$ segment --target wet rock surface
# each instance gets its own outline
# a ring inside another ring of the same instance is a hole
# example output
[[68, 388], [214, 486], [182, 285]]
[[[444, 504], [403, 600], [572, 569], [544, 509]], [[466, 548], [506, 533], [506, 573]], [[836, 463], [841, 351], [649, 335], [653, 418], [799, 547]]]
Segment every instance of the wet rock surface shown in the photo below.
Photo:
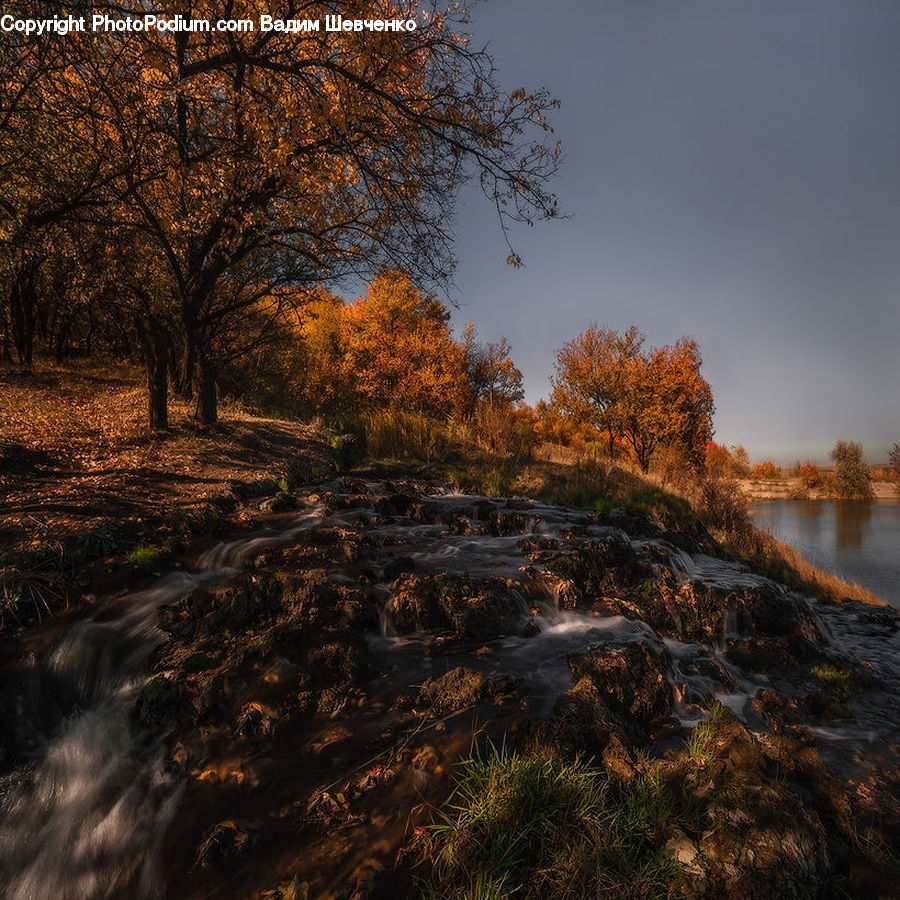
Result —
[[[119, 891], [146, 884], [173, 897], [415, 897], [428, 865], [413, 869], [415, 836], [452, 791], [454, 764], [488, 742], [550, 752], [565, 760], [587, 760], [623, 786], [647, 779], [669, 785], [691, 810], [645, 838], [676, 862], [671, 896], [812, 897], [844, 885], [891, 894], [891, 850], [900, 820], [897, 758], [900, 636], [893, 610], [823, 606], [709, 553], [709, 541], [629, 511], [582, 512], [534, 503], [452, 494], [432, 483], [347, 478], [276, 499], [269, 524], [249, 537], [212, 547], [196, 560], [196, 572], [148, 599], [138, 660], [151, 654], [151, 677], [119, 693], [133, 766], [157, 766], [157, 790], [137, 797], [133, 829], [145, 832], [142, 862], [109, 883]], [[0, 871], [22, 891], [54, 883], [17, 866], [14, 829], [34, 828], [24, 811], [34, 794], [12, 792], [10, 825], [0, 826]]]

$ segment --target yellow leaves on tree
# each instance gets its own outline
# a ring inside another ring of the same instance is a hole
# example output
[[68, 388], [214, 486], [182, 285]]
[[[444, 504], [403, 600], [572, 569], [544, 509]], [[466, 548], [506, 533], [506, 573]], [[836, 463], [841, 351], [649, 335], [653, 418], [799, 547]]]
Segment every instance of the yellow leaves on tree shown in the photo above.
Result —
[[440, 417], [448, 415], [467, 400], [467, 385], [463, 349], [453, 341], [448, 325], [449, 313], [434, 296], [424, 294], [414, 285], [406, 272], [396, 270], [381, 273], [370, 285], [366, 295], [344, 309], [340, 330], [341, 366], [353, 392], [365, 405], [396, 408]]

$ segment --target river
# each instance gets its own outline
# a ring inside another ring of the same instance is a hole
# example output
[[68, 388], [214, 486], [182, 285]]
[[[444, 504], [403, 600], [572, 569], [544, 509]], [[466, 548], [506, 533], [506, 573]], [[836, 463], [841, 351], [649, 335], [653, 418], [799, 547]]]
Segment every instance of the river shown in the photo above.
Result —
[[780, 500], [755, 503], [752, 507], [755, 524], [796, 549], [812, 563], [849, 581], [856, 582], [882, 597], [896, 607], [900, 607], [900, 502], [851, 500], [835, 501], [807, 500]]

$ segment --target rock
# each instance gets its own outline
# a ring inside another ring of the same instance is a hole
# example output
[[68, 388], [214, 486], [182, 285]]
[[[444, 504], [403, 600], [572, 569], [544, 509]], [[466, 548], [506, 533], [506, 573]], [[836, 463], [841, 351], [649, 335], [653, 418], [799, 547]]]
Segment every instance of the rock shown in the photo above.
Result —
[[255, 702], [250, 702], [243, 705], [235, 725], [235, 733], [244, 737], [271, 737], [275, 729], [274, 716], [260, 704]]
[[603, 704], [627, 732], [636, 738], [645, 736], [650, 720], [669, 713], [675, 700], [670, 681], [670, 667], [666, 651], [661, 647], [651, 646], [642, 641], [623, 644], [611, 643], [589, 653], [569, 657], [569, 667], [576, 682], [587, 676], [597, 688]]
[[433, 773], [437, 767], [439, 760], [437, 752], [431, 745], [426, 744], [419, 748], [414, 754], [411, 761], [413, 767], [426, 772]]
[[498, 536], [504, 536], [520, 534], [532, 534], [539, 519], [531, 509], [530, 505], [522, 509], [496, 509], [490, 512], [486, 517], [489, 533]]
[[703, 833], [701, 840], [708, 871], [709, 894], [721, 896], [747, 896], [757, 898], [811, 898], [819, 896], [819, 887], [826, 879], [831, 867], [825, 830], [816, 812], [785, 788], [769, 783], [755, 785], [743, 795], [741, 802], [716, 802], [710, 805], [708, 813], [711, 827]]
[[703, 896], [744, 896], [770, 898], [811, 898], [817, 896], [832, 867], [827, 834], [816, 808], [808, 802], [809, 794], [797, 794], [782, 780], [770, 777], [771, 761], [761, 750], [754, 738], [737, 718], [729, 715], [720, 720], [715, 733], [717, 756], [710, 770], [716, 786], [703, 821], [704, 829], [699, 842], [706, 879]]
[[159, 623], [161, 628], [180, 638], [194, 640], [200, 637], [213, 636], [220, 638], [223, 632], [243, 632], [251, 625], [266, 621], [280, 609], [280, 592], [276, 580], [255, 574], [241, 574], [215, 586], [197, 588], [187, 593], [173, 603], [162, 607], [159, 613]]
[[612, 733], [602, 753], [603, 766], [610, 775], [624, 782], [631, 782], [635, 776], [634, 761], [631, 754], [616, 734]]
[[140, 722], [144, 725], [167, 723], [173, 721], [178, 713], [180, 693], [178, 685], [173, 681], [163, 675], [159, 675], [149, 680], [141, 690], [135, 705], [135, 712]]
[[296, 509], [297, 507], [297, 499], [294, 495], [280, 490], [275, 496], [266, 499], [261, 502], [258, 507], [261, 512], [268, 513], [273, 513]]
[[200, 719], [207, 715], [222, 703], [224, 696], [224, 685], [223, 678], [218, 674], [200, 679], [197, 683], [196, 691], [191, 700], [192, 707], [196, 718]]
[[205, 868], [220, 863], [224, 860], [231, 860], [242, 854], [251, 844], [250, 835], [231, 820], [225, 820], [213, 826], [206, 834], [195, 855], [194, 868]]
[[425, 576], [407, 575], [400, 578], [384, 610], [398, 633], [403, 634], [419, 631], [437, 631], [449, 629], [458, 637], [474, 640], [486, 640], [518, 632], [529, 610], [518, 588], [499, 578], [471, 579], [459, 576], [441, 575]]
[[400, 556], [392, 559], [384, 566], [383, 573], [383, 580], [389, 582], [393, 582], [400, 576], [405, 574], [414, 572], [416, 568], [414, 560], [407, 556]]
[[417, 704], [429, 706], [435, 715], [441, 716], [467, 708], [480, 702], [487, 693], [488, 683], [484, 675], [469, 668], [460, 666], [437, 678], [426, 681], [422, 686], [416, 699]]
[[691, 867], [699, 855], [699, 850], [695, 843], [680, 829], [675, 829], [675, 834], [665, 843], [665, 848], [673, 857], [677, 862], [686, 867]]
[[607, 596], [618, 596], [631, 593], [636, 585], [643, 584], [653, 573], [639, 557], [630, 543], [623, 536], [614, 534], [603, 539], [584, 542], [577, 547], [546, 555], [541, 559], [547, 570], [567, 583], [567, 594], [588, 605]]
[[363, 636], [356, 631], [344, 630], [339, 632], [330, 632], [316, 636], [316, 643], [305, 652], [303, 662], [312, 674], [316, 683], [322, 685], [356, 681], [365, 671], [368, 658], [368, 646]]
[[195, 651], [190, 653], [182, 660], [181, 665], [182, 670], [186, 673], [195, 673], [204, 671], [212, 668], [218, 665], [219, 661], [216, 657], [208, 653], [201, 651]]
[[548, 749], [565, 761], [578, 757], [599, 757], [608, 743], [614, 727], [613, 717], [604, 703], [600, 690], [590, 678], [584, 677], [556, 700], [553, 717], [533, 724], [528, 742], [529, 746], [539, 750]]

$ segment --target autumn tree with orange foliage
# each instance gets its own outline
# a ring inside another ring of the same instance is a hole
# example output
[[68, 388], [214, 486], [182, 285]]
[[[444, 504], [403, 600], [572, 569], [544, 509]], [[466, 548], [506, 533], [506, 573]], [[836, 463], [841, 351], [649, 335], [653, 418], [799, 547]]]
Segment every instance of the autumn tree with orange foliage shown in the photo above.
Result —
[[435, 417], [445, 417], [466, 404], [469, 399], [463, 348], [452, 339], [449, 327], [449, 312], [433, 295], [425, 294], [414, 285], [409, 274], [401, 270], [383, 271], [369, 286], [366, 294], [344, 309], [340, 326], [341, 369], [353, 392], [363, 406], [404, 410]]
[[782, 476], [782, 469], [769, 459], [760, 463], [754, 464], [751, 468], [749, 474], [750, 478], [755, 481], [774, 480], [779, 480]]
[[604, 330], [592, 325], [584, 332], [558, 350], [556, 356], [556, 367], [550, 403], [574, 421], [591, 426], [607, 436], [608, 452], [611, 458], [615, 455], [616, 440], [624, 434], [625, 408], [623, 404], [626, 394], [631, 362], [640, 359], [640, 351], [644, 338], [633, 325], [622, 335], [612, 330]]
[[748, 455], [742, 446], [735, 446], [730, 449], [713, 441], [707, 441], [705, 453], [705, 463], [707, 475], [713, 478], [724, 478], [729, 477], [742, 478], [747, 476], [750, 468]]
[[654, 453], [660, 447], [677, 448], [694, 467], [702, 467], [706, 442], [711, 438], [714, 406], [711, 389], [700, 373], [701, 357], [695, 341], [684, 337], [673, 345], [642, 352], [644, 336], [633, 326], [622, 335], [593, 326], [558, 350], [551, 402], [575, 421], [587, 424], [606, 434], [611, 456], [615, 451], [617, 440], [625, 440], [643, 472], [647, 472]]
[[[383, 0], [345, 0], [339, 12], [348, 19], [416, 19], [414, 31], [222, 32], [90, 32], [17, 39], [0, 60], [6, 74], [21, 71], [33, 49], [54, 40], [74, 63], [51, 83], [59, 107], [77, 109], [87, 131], [104, 137], [95, 159], [108, 160], [96, 220], [113, 233], [121, 296], [141, 340], [148, 369], [150, 426], [167, 427], [167, 372], [186, 396], [198, 389], [200, 419], [216, 420], [216, 385], [222, 365], [242, 349], [244, 316], [268, 308], [273, 322], [283, 315], [285, 305], [305, 296], [297, 288], [373, 270], [384, 263], [401, 264], [421, 280], [446, 278], [452, 266], [449, 212], [455, 190], [474, 174], [497, 210], [501, 225], [555, 215], [555, 200], [544, 186], [557, 165], [558, 150], [543, 143], [552, 99], [545, 93], [500, 90], [490, 56], [463, 38], [467, 12], [462, 4]], [[180, 11], [194, 18], [322, 18], [336, 12], [331, 2], [290, 3], [285, 0], [236, 0], [224, 9], [217, 0], [196, 0]], [[34, 114], [33, 133], [53, 136], [56, 120], [42, 111], [52, 88], [42, 79], [28, 77], [15, 85]], [[4, 187], [21, 182], [27, 191], [38, 186], [21, 142], [10, 155], [15, 164], [3, 173]], [[41, 18], [41, 0], [21, 0], [18, 13]], [[125, 4], [109, 10], [113, 17], [144, 13], [143, 3]], [[77, 160], [84, 173], [93, 171], [94, 159]]]
[[707, 474], [711, 477], [716, 478], [722, 478], [727, 477], [733, 474], [731, 455], [727, 447], [711, 440], [707, 442], [705, 449], [705, 465]]
[[480, 343], [474, 323], [470, 321], [466, 324], [463, 335], [463, 348], [467, 377], [475, 402], [485, 401], [492, 406], [499, 404], [515, 404], [524, 398], [521, 372], [515, 365], [511, 357], [511, 347], [505, 336], [498, 342]]

